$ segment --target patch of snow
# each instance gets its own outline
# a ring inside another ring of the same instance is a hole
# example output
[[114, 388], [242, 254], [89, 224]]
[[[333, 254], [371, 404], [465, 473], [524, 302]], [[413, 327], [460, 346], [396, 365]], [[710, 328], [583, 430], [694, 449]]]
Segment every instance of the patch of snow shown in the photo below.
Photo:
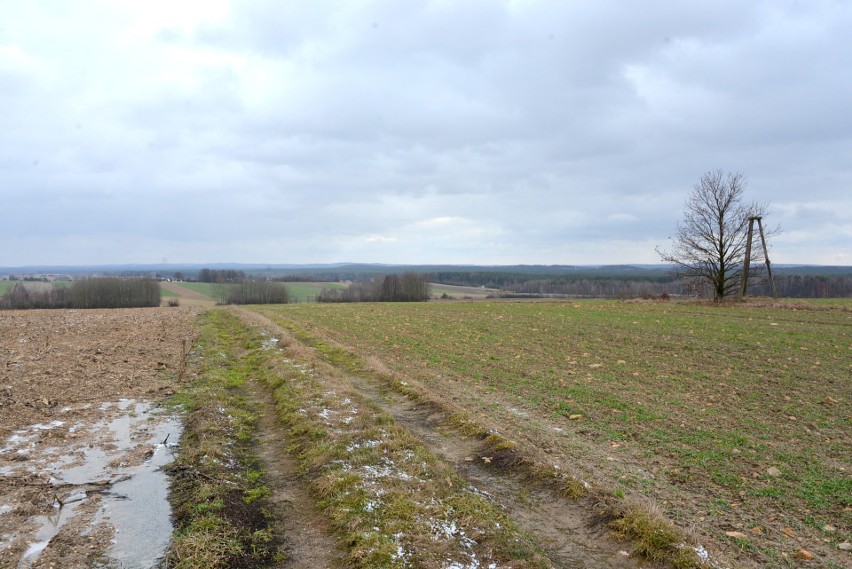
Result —
[[431, 525], [431, 529], [435, 534], [435, 539], [442, 537], [449, 539], [456, 535], [459, 531], [457, 524], [455, 520], [434, 520]]
[[691, 546], [684, 544], [680, 544], [676, 547], [683, 549], [686, 548], [693, 551], [701, 564], [712, 568], [713, 569], [729, 569], [713, 560], [706, 548], [701, 545]]
[[493, 496], [489, 493], [474, 486], [471, 485], [465, 488], [465, 490], [471, 493], [485, 498], [493, 502]]
[[366, 441], [358, 443], [353, 443], [346, 447], [347, 452], [352, 452], [360, 448], [375, 448], [381, 445], [382, 441], [378, 440], [371, 439]]
[[400, 541], [403, 537], [403, 533], [396, 533], [393, 537], [397, 545], [397, 551], [391, 555], [393, 560], [401, 560], [406, 564], [410, 559], [411, 555], [403, 546]]

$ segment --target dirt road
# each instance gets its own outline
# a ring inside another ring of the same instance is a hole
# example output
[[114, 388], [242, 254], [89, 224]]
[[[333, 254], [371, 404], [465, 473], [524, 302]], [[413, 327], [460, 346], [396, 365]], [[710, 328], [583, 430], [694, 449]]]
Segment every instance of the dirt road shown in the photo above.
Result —
[[[370, 401], [409, 431], [421, 443], [447, 463], [471, 488], [497, 503], [522, 530], [533, 536], [554, 567], [575, 568], [637, 567], [640, 561], [629, 553], [632, 545], [614, 540], [594, 512], [594, 504], [563, 498], [543, 487], [539, 487], [490, 462], [483, 454], [480, 441], [453, 433], [442, 426], [442, 417], [431, 408], [405, 396], [382, 389], [367, 378], [348, 375], [347, 389]], [[270, 337], [287, 339], [284, 343], [291, 347], [295, 341], [285, 330], [262, 315], [244, 309], [232, 308], [243, 320]], [[291, 492], [285, 479], [283, 487], [273, 481], [271, 491], [286, 494]], [[269, 465], [276, 465], [276, 452], [268, 449], [263, 453]], [[267, 432], [281, 428], [265, 420]], [[317, 367], [312, 367], [318, 381], [322, 382], [323, 378]], [[304, 348], [287, 351], [288, 359]], [[278, 446], [279, 450], [287, 445], [285, 437]], [[327, 388], [340, 391], [339, 384]]]

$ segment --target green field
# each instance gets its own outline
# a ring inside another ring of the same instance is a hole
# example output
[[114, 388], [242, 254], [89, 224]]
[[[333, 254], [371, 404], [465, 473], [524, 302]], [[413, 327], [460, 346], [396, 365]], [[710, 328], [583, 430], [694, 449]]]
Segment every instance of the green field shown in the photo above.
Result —
[[162, 298], [173, 298], [178, 297], [180, 296], [176, 293], [172, 291], [165, 289], [161, 287], [160, 289], [160, 293]]
[[335, 282], [287, 282], [285, 284], [290, 296], [290, 302], [298, 303], [313, 302], [318, 294], [325, 288], [343, 289], [347, 287], [344, 284]]
[[849, 437], [852, 402], [852, 302], [794, 303], [778, 306], [600, 301], [574, 302], [504, 302], [279, 306], [256, 308], [310, 343], [342, 346], [351, 355], [419, 390], [425, 398], [449, 400], [479, 422], [526, 447], [539, 450], [564, 471], [611, 490], [616, 496], [643, 496], [655, 502], [677, 525], [695, 530], [703, 540], [750, 558], [754, 564], [772, 566], [797, 553], [797, 548], [833, 548], [852, 537], [852, 450]]
[[209, 297], [214, 300], [218, 299], [219, 295], [218, 291], [225, 287], [231, 286], [227, 284], [221, 284], [194, 282], [175, 282], [179, 286], [191, 290]]

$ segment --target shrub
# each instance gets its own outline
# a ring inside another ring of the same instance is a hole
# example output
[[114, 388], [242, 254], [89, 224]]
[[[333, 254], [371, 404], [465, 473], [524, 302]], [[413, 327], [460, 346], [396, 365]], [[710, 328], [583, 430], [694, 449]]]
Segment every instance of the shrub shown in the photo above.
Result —
[[118, 308], [151, 307], [159, 306], [161, 301], [159, 284], [151, 279], [123, 279], [111, 277], [85, 279], [74, 283], [71, 288], [72, 304], [74, 308]]

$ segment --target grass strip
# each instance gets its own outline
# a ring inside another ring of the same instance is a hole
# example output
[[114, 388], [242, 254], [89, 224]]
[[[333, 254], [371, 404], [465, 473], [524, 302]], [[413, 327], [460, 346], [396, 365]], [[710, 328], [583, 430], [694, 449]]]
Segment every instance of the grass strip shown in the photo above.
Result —
[[249, 400], [244, 396], [242, 388], [251, 370], [243, 355], [247, 340], [242, 330], [225, 310], [210, 310], [199, 316], [200, 337], [196, 350], [200, 363], [200, 375], [191, 386], [173, 396], [173, 403], [185, 409], [187, 417], [179, 455], [166, 469], [172, 478], [170, 498], [176, 523], [173, 541], [166, 558], [166, 567], [180, 569], [204, 567], [205, 569], [262, 567], [283, 558], [280, 547], [273, 534], [267, 509], [268, 488], [265, 484], [261, 462], [252, 450], [258, 418]]
[[523, 533], [487, 495], [470, 486], [448, 466], [389, 416], [359, 394], [338, 369], [321, 360], [317, 353], [288, 338], [280, 339], [266, 338], [251, 357], [257, 377], [272, 389], [278, 414], [292, 437], [290, 449], [304, 471], [321, 510], [330, 519], [348, 553], [346, 562], [353, 567], [488, 567], [543, 568], [553, 566], [527, 534]]

